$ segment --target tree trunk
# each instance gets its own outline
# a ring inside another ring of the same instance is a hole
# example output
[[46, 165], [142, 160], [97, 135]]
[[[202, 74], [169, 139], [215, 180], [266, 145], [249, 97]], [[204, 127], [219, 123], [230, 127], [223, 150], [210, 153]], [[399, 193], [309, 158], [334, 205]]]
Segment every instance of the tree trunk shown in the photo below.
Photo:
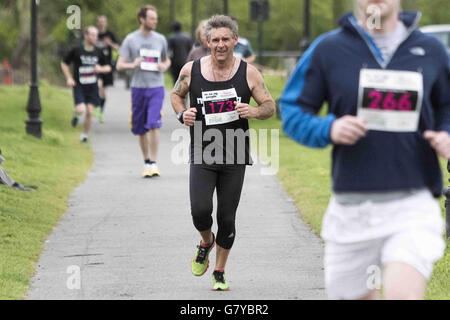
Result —
[[24, 54], [29, 44], [30, 40], [30, 0], [16, 0], [16, 10], [18, 18], [18, 22], [20, 27], [20, 33], [18, 42], [14, 51], [12, 55], [11, 64], [13, 69], [21, 68], [22, 63]]
[[13, 69], [18, 69], [21, 67], [23, 59], [24, 54], [28, 46], [30, 41], [30, 37], [26, 35], [22, 35], [19, 39], [18, 43], [15, 49], [14, 50], [11, 61], [11, 65]]

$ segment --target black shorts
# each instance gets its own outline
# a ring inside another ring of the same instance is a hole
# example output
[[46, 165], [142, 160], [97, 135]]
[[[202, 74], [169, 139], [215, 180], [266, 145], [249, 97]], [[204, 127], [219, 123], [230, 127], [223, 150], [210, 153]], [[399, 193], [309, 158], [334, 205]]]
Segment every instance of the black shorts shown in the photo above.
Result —
[[111, 73], [101, 74], [99, 76], [100, 79], [102, 79], [103, 85], [105, 87], [109, 86], [113, 86], [114, 84], [114, 79], [112, 71]]
[[83, 103], [87, 104], [91, 104], [95, 106], [99, 106], [101, 102], [100, 99], [98, 90], [98, 86], [97, 84], [87, 85], [83, 85], [77, 84], [73, 89], [73, 94], [75, 105], [77, 105]]

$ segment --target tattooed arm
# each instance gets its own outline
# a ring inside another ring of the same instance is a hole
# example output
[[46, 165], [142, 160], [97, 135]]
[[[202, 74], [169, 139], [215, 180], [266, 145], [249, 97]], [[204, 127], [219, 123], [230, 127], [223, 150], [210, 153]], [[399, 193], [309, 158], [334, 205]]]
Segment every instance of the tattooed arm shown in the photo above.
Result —
[[194, 63], [188, 62], [181, 70], [179, 76], [172, 90], [170, 95], [172, 106], [176, 114], [186, 109], [184, 103], [186, 95], [189, 91], [190, 83], [190, 79], [192, 64]]
[[183, 66], [178, 79], [170, 95], [171, 103], [176, 115], [185, 110], [183, 116], [184, 124], [189, 126], [193, 125], [196, 117], [197, 108], [190, 108], [186, 110], [185, 99], [190, 87], [191, 73], [192, 66], [193, 62], [190, 62]]
[[259, 71], [252, 65], [248, 64], [247, 67], [247, 81], [250, 89], [252, 93], [252, 96], [258, 105], [256, 108], [245, 104], [241, 104], [237, 105], [238, 112], [242, 118], [255, 118], [260, 120], [264, 120], [270, 118], [274, 114], [275, 110], [275, 103], [269, 92]]

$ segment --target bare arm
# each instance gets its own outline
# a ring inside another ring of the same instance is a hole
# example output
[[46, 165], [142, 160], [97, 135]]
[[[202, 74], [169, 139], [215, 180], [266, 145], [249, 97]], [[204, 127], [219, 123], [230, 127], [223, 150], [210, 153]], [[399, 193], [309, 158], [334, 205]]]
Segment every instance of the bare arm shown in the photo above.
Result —
[[125, 57], [121, 56], [119, 56], [117, 63], [116, 68], [119, 72], [122, 71], [134, 69], [138, 66], [143, 59], [144, 58], [140, 57], [136, 58], [134, 62], [128, 62], [128, 61]]
[[175, 84], [173, 89], [170, 95], [173, 109], [177, 114], [182, 111], [186, 109], [184, 103], [186, 95], [189, 91], [191, 74], [192, 62], [189, 62], [181, 69], [179, 77]]
[[447, 131], [436, 131], [426, 130], [424, 133], [424, 137], [436, 151], [439, 155], [449, 161], [450, 157], [450, 137]]
[[120, 49], [120, 45], [116, 43], [111, 43], [111, 47], [115, 50], [118, 51]]
[[186, 95], [188, 94], [190, 86], [191, 75], [191, 71], [193, 62], [189, 62], [185, 64], [181, 71], [178, 79], [170, 95], [172, 107], [176, 114], [178, 114], [184, 110], [183, 119], [185, 125], [190, 126], [194, 124], [196, 117], [197, 108], [192, 108], [186, 109], [185, 102]]
[[164, 72], [171, 66], [171, 59], [167, 57], [166, 58], [166, 59], [160, 63], [159, 63], [158, 67], [159, 71]]
[[244, 59], [247, 63], [253, 63], [255, 61], [256, 57], [255, 53], [254, 55], [253, 53], [252, 55]]
[[252, 93], [252, 96], [258, 105], [256, 108], [250, 107], [249, 114], [249, 118], [255, 118], [260, 120], [264, 120], [270, 118], [274, 114], [276, 109], [274, 100], [269, 92], [259, 71], [253, 66], [248, 64], [247, 67], [247, 80]]
[[110, 65], [96, 65], [94, 71], [97, 73], [107, 73], [111, 72], [112, 69]]
[[115, 43], [110, 37], [105, 37], [104, 40], [107, 45], [111, 47], [117, 51], [118, 51], [120, 47], [119, 44]]
[[61, 63], [61, 68], [66, 79], [66, 82], [69, 87], [75, 86], [75, 82], [71, 74], [70, 68], [66, 63], [62, 62]]

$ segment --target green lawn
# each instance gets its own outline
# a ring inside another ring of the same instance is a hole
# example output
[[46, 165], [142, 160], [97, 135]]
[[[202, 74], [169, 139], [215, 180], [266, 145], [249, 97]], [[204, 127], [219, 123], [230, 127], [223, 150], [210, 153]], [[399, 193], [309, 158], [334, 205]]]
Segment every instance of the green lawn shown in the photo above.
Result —
[[[302, 146], [289, 139], [282, 133], [281, 122], [274, 117], [265, 121], [252, 120], [250, 126], [255, 129], [279, 129], [280, 134], [279, 145], [280, 155], [278, 177], [287, 192], [295, 202], [301, 217], [312, 229], [318, 235], [320, 234], [322, 218], [327, 206], [331, 193], [330, 189], [331, 183], [330, 173], [331, 161], [331, 147], [323, 149], [313, 149]], [[434, 271], [426, 292], [426, 299], [450, 299], [450, 248], [448, 244], [444, 257], [435, 264]], [[276, 76], [265, 76], [266, 84], [275, 100], [280, 96], [284, 86], [285, 78]], [[448, 185], [446, 163], [441, 161], [445, 180], [444, 186]], [[444, 216], [444, 197], [440, 201]]]
[[14, 180], [25, 185], [37, 186], [38, 190], [30, 192], [22, 192], [0, 185], [0, 299], [21, 299], [25, 297], [36, 262], [43, 248], [44, 241], [67, 208], [68, 197], [77, 185], [84, 180], [93, 160], [93, 155], [88, 145], [80, 145], [79, 138], [80, 128], [75, 129], [70, 126], [73, 102], [72, 97], [69, 91], [42, 84], [40, 91], [42, 110], [41, 117], [44, 121], [43, 126], [43, 138], [39, 139], [26, 135], [24, 120], [28, 118], [25, 110], [28, 98], [28, 87], [18, 86], [10, 87], [0, 86], [0, 147], [6, 160], [2, 166]]
[[[78, 142], [80, 129], [73, 129], [69, 124], [73, 102], [70, 92], [43, 84], [40, 89], [43, 111], [40, 117], [44, 120], [42, 140], [25, 135], [24, 121], [27, 117], [25, 109], [28, 93], [28, 87], [0, 87], [0, 146], [6, 159], [3, 166], [14, 179], [22, 184], [38, 186], [38, 190], [31, 192], [20, 192], [0, 185], [0, 299], [21, 299], [25, 297], [35, 264], [43, 247], [44, 241], [67, 208], [67, 202], [69, 195], [78, 184], [82, 182], [93, 161], [92, 153], [89, 147]], [[251, 127], [256, 128], [280, 129], [280, 167], [278, 176], [286, 190], [295, 201], [302, 218], [309, 224], [315, 233], [320, 234], [322, 216], [327, 205], [330, 194], [330, 148], [319, 150], [311, 149], [298, 145], [281, 133], [281, 122], [274, 117], [266, 121], [251, 121]], [[450, 250], [448, 246], [445, 255], [435, 266], [433, 275], [426, 292], [426, 299], [450, 299]], [[284, 86], [284, 78], [275, 77], [266, 77], [267, 85], [274, 98], [278, 98]], [[441, 198], [442, 207], [444, 202]]]

